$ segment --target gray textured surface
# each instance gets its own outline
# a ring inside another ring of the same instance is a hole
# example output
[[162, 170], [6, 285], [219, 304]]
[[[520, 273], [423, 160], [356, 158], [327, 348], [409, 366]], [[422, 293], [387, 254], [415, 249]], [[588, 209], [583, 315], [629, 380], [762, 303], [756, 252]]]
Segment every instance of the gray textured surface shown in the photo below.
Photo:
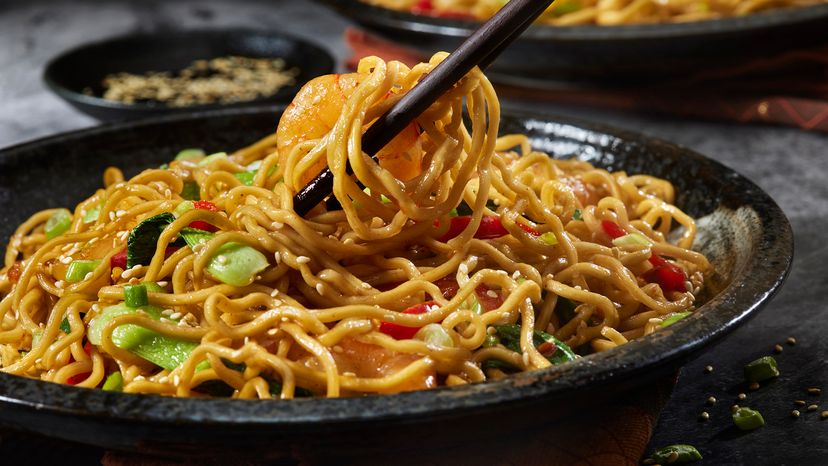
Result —
[[[779, 296], [757, 317], [685, 368], [673, 398], [662, 415], [653, 440], [654, 447], [679, 442], [695, 443], [706, 457], [704, 464], [826, 464], [828, 456], [828, 421], [820, 421], [816, 413], [807, 413], [795, 421], [788, 416], [795, 399], [812, 400], [828, 410], [828, 394], [819, 398], [805, 395], [805, 387], [820, 386], [828, 393], [828, 347], [824, 337], [828, 315], [825, 294], [828, 283], [828, 247], [824, 244], [828, 227], [828, 136], [791, 129], [765, 126], [711, 123], [544, 105], [543, 110], [595, 120], [675, 141], [719, 160], [748, 176], [773, 196], [789, 216], [796, 235], [796, 260], [791, 276]], [[51, 56], [75, 45], [116, 35], [162, 28], [242, 26], [280, 29], [324, 44], [340, 60], [347, 54], [340, 36], [347, 23], [315, 4], [294, 0], [265, 2], [173, 1], [117, 2], [16, 2], [0, 1], [0, 147], [42, 136], [96, 124], [48, 92], [39, 78], [44, 64]], [[781, 342], [791, 334], [800, 342], [777, 357], [784, 376], [757, 392], [749, 393], [747, 402], [741, 404], [759, 408], [765, 413], [766, 427], [744, 436], [729, 429], [729, 407], [741, 390], [741, 368], [748, 361], [770, 352], [774, 343]], [[701, 423], [695, 420], [702, 410], [710, 411], [712, 421]], [[710, 394], [721, 400], [710, 408], [703, 403]], [[701, 369], [708, 364], [716, 366], [713, 375], [703, 375]], [[507, 106], [540, 108], [537, 104], [511, 103]]]

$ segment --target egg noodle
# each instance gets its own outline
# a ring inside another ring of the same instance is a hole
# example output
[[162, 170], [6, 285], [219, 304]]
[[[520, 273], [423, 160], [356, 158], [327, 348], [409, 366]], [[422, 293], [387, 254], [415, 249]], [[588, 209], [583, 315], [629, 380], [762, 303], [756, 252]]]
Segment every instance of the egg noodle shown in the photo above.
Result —
[[[472, 71], [383, 150], [378, 163], [360, 151], [361, 132], [447, 55], [440, 53], [413, 68], [372, 57], [362, 59], [355, 74], [321, 76], [307, 84], [284, 113], [276, 133], [232, 154], [184, 151], [168, 165], [144, 171], [128, 180], [115, 167], [105, 170], [102, 188], [74, 208], [39, 211], [17, 228], [8, 245], [0, 278], [0, 355], [4, 372], [62, 384], [178, 396], [226, 396], [245, 398], [361, 395], [481, 382], [517, 372], [540, 369], [641, 338], [689, 314], [710, 266], [704, 256], [690, 249], [696, 233], [695, 221], [673, 205], [675, 193], [671, 183], [651, 176], [609, 172], [576, 159], [561, 160], [533, 150], [526, 135], [498, 135], [500, 107], [492, 85], [478, 69]], [[327, 163], [335, 175], [334, 195], [342, 209], [319, 204], [303, 219], [292, 208], [293, 195]]]
[[[827, 2], [823, 0], [565, 0], [556, 0], [538, 20], [539, 23], [563, 26], [592, 24], [609, 26], [642, 23], [688, 22], [746, 15], [756, 12], [772, 9], [813, 5]], [[367, 3], [391, 9], [435, 16], [484, 20], [494, 15], [509, 0], [361, 0]]]

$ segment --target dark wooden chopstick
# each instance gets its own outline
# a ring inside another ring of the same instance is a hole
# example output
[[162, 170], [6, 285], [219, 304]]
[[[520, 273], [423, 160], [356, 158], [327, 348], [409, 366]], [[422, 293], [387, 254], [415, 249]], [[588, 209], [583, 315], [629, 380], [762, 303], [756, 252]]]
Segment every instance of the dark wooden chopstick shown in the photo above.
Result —
[[[497, 13], [466, 39], [460, 46], [410, 90], [387, 112], [383, 115], [362, 135], [362, 150], [373, 157], [399, 133], [464, 76], [475, 66], [486, 67], [538, 17], [554, 0], [511, 0]], [[303, 216], [332, 193], [334, 176], [327, 168], [294, 196], [294, 211]], [[347, 172], [351, 173], [350, 165]]]

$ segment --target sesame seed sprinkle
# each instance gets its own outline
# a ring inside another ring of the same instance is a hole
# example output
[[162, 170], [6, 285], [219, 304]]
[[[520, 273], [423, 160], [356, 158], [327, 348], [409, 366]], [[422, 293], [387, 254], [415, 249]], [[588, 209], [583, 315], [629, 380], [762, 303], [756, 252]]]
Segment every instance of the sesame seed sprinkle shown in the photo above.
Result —
[[284, 227], [284, 223], [275, 221], [271, 223], [271, 228], [275, 230], [279, 230], [283, 228]]
[[55, 282], [55, 286], [60, 289], [61, 289], [64, 287], [65, 283], [63, 280], [58, 280]]
[[274, 336], [278, 334], [279, 330], [278, 328], [270, 328], [266, 333], [271, 336]]
[[372, 287], [369, 283], [365, 282], [362, 282], [361, 285], [362, 288], [368, 290], [372, 289]]
[[490, 325], [487, 329], [487, 334], [490, 335], [494, 335], [497, 333], [497, 329], [495, 327], [491, 326]]
[[737, 404], [735, 404], [731, 406], [731, 412], [734, 413], [741, 407]]
[[278, 251], [277, 250], [274, 254], [274, 256], [276, 264], [279, 264], [281, 261], [281, 253]]
[[794, 403], [795, 406], [803, 407], [804, 406], [807, 404], [804, 400], [795, 400]]
[[334, 345], [332, 348], [333, 351], [337, 353], [343, 353], [344, 351], [344, 350], [341, 346], [337, 345]]
[[792, 411], [791, 412], [791, 416], [792, 418], [796, 418], [800, 417], [800, 413], [801, 414], [799, 410], [794, 410]]
[[180, 384], [180, 376], [177, 374], [176, 373], [173, 377], [173, 385], [175, 386], [179, 386]]
[[115, 219], [115, 212], [111, 211], [110, 211], [108, 215], [110, 221], [114, 221]]
[[324, 289], [324, 287], [322, 283], [317, 283], [315, 287], [316, 290], [318, 294], [323, 295]]
[[745, 393], [739, 393], [737, 396], [737, 398], [741, 401], [745, 400], [747, 396], [746, 395]]
[[824, 411], [822, 411], [820, 415], [820, 419], [824, 420], [828, 419], [828, 410]]
[[818, 409], [818, 405], [814, 404], [812, 404], [807, 407], [807, 411], [816, 411]]
[[709, 398], [708, 396], [707, 403], [710, 405], [715, 405], [717, 401], [715, 397], [714, 396], [710, 396]]
[[780, 344], [776, 344], [774, 347], [774, 352], [778, 354], [783, 352], [783, 348]]
[[821, 389], [817, 388], [808, 388], [807, 391], [808, 394], [817, 396], [821, 394]]
[[760, 384], [757, 382], [753, 382], [748, 385], [748, 389], [752, 391], [758, 390], [760, 388]]
[[180, 312], [176, 312], [169, 315], [170, 319], [177, 320], [181, 318], [182, 317], [182, 313]]
[[709, 365], [706, 365], [704, 369], [704, 373], [712, 373], [714, 369], [713, 366]]
[[66, 257], [62, 257], [59, 261], [64, 264], [70, 264], [73, 260], [74, 259], [70, 256], [64, 256]]
[[296, 262], [300, 264], [305, 264], [309, 263], [311, 259], [309, 257], [305, 256], [299, 256], [296, 258]]
[[710, 416], [708, 412], [704, 411], [700, 414], [700, 416], [699, 417], [701, 421], [705, 421], [709, 420]]
[[163, 287], [164, 287], [168, 285], [168, 281], [158, 281], [157, 284], [158, 286]]
[[797, 345], [796, 344], [797, 342], [795, 338], [793, 337], [788, 337], [786, 341], [787, 344], [791, 346]]
[[93, 272], [89, 272], [84, 276], [83, 280], [86, 281], [91, 279], [94, 275], [94, 273]]
[[530, 361], [528, 352], [523, 352], [522, 355], [523, 364], [528, 367]]
[[491, 298], [497, 298], [497, 296], [498, 296], [496, 292], [492, 290], [487, 290], [486, 295]]

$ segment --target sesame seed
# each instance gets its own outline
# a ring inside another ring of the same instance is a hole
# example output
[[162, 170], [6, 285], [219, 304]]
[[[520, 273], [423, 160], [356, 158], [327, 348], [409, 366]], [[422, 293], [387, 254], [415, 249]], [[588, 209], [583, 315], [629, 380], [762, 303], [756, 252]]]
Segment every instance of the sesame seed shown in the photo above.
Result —
[[289, 321], [288, 317], [283, 316], [280, 320], [283, 322], [289, 322]]
[[523, 352], [522, 355], [522, 359], [523, 363], [525, 366], [529, 366], [529, 355], [527, 352]]
[[279, 264], [281, 261], [281, 253], [278, 251], [277, 250], [274, 254], [274, 256], [276, 264]]
[[798, 418], [800, 415], [800, 411], [798, 410], [795, 410], [791, 411], [791, 417], [794, 418]]
[[62, 257], [59, 261], [64, 264], [70, 264], [73, 260], [73, 258], [69, 256], [64, 256], [66, 257]]
[[354, 242], [355, 241], [351, 238], [347, 238], [342, 241], [343, 244], [353, 244]]
[[274, 299], [272, 303], [274, 307], [275, 306], [278, 306], [284, 303], [283, 302], [283, 301], [279, 299]]
[[134, 378], [133, 377], [133, 381], [141, 381], [145, 380], [145, 377], [143, 375], [139, 375]]
[[168, 316], [171, 318], [169, 319], [177, 320], [181, 318], [182, 317], [182, 313], [180, 312], [176, 312]]
[[271, 336], [274, 336], [278, 334], [279, 330], [278, 328], [270, 328], [266, 333]]
[[783, 348], [780, 344], [776, 344], [774, 347], [774, 352], [778, 354], [783, 352]]
[[519, 270], [515, 270], [512, 275], [511, 277], [516, 280], [517, 279], [521, 276], [521, 274]]
[[108, 215], [108, 216], [111, 222], [115, 220], [115, 212], [110, 211]]
[[794, 403], [795, 406], [799, 406], [801, 407], [806, 405], [807, 403], [803, 400], [795, 400]]
[[169, 379], [169, 377], [167, 376], [163, 376], [158, 379], [158, 382], [164, 384], [168, 383]]
[[705, 421], [709, 420], [710, 416], [708, 412], [704, 411], [700, 414], [700, 416], [699, 417], [701, 421]]
[[715, 405], [717, 401], [715, 397], [714, 396], [710, 396], [709, 398], [708, 396], [707, 403], [710, 405]]
[[167, 286], [168, 284], [168, 282], [166, 281], [158, 281], [157, 284], [158, 286], [163, 287]]
[[177, 374], [176, 373], [173, 377], [173, 385], [175, 386], [179, 386], [180, 384], [180, 376]]
[[361, 285], [362, 288], [365, 289], [369, 290], [373, 288], [372, 287], [369, 283], [365, 282], [362, 282]]
[[820, 417], [823, 420], [828, 419], [828, 410], [821, 412]]
[[744, 393], [739, 393], [737, 396], [737, 398], [741, 401], [745, 400], [746, 398], [746, 394]]
[[305, 264], [309, 263], [311, 259], [309, 257], [305, 256], [299, 256], [296, 258], [296, 262], [300, 264]]
[[704, 373], [712, 373], [714, 369], [713, 366], [709, 365], [706, 365], [704, 369]]
[[337, 353], [343, 353], [344, 351], [344, 350], [341, 346], [337, 345], [336, 345], [332, 347], [332, 350]]
[[115, 212], [115, 216], [117, 217], [121, 217], [125, 216], [127, 212], [124, 210], [118, 210]]
[[491, 326], [490, 325], [487, 329], [487, 334], [490, 335], [494, 335], [497, 333], [497, 329], [495, 327]]
[[735, 404], [731, 406], [731, 412], [734, 413], [741, 407], [737, 404]]
[[817, 396], [821, 394], [821, 389], [817, 388], [808, 388], [807, 391], [808, 394], [815, 395]]
[[245, 336], [244, 339], [244, 344], [250, 343], [249, 342], [249, 336]]
[[227, 257], [223, 255], [220, 255], [216, 257], [217, 262], [220, 264], [226, 264], [227, 260]]
[[165, 309], [160, 313], [163, 315], [167, 316], [171, 315], [174, 311], [171, 309]]
[[271, 223], [271, 228], [275, 230], [279, 230], [283, 228], [284, 227], [284, 223], [275, 221]]
[[816, 411], [818, 409], [818, 405], [814, 404], [812, 404], [807, 407], [808, 412], [809, 411]]
[[60, 289], [61, 289], [64, 287], [65, 283], [63, 280], [58, 280], [55, 282], [55, 286]]
[[143, 265], [141, 264], [136, 264], [129, 270], [133, 270], [131, 271], [136, 272], [142, 269], [143, 267]]
[[760, 384], [757, 382], [753, 382], [748, 385], [748, 389], [752, 391], [758, 390], [760, 388]]
[[89, 272], [84, 276], [83, 280], [86, 281], [91, 279], [94, 275], [94, 273], [93, 272]]
[[486, 295], [491, 298], [497, 298], [497, 296], [498, 296], [496, 292], [492, 290], [487, 290]]
[[671, 464], [669, 463], [674, 463], [679, 457], [679, 456], [678, 452], [674, 451], [667, 456], [666, 463]]
[[795, 338], [793, 337], [788, 337], [786, 341], [787, 344], [791, 346], [797, 345], [796, 344], [797, 342]]
[[274, 288], [270, 293], [271, 297], [274, 297], [278, 295], [279, 294], [279, 290]]
[[357, 375], [353, 372], [347, 371], [342, 373], [343, 376], [355, 377]]
[[321, 283], [317, 283], [315, 287], [318, 294], [321, 295], [323, 294], [324, 288], [323, 284]]

